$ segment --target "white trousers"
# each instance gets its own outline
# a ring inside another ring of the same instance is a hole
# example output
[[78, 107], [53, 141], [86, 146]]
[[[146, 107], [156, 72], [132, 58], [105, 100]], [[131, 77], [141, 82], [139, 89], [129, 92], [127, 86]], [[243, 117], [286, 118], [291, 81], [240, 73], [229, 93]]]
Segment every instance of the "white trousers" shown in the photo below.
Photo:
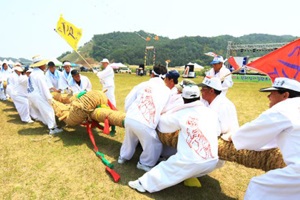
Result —
[[146, 173], [142, 177], [138, 178], [142, 185], [147, 191], [151, 193], [159, 191], [171, 186], [175, 185], [189, 178], [196, 177], [200, 177], [205, 175], [213, 171], [219, 159], [212, 160], [205, 162], [196, 162], [198, 161], [193, 162], [190, 160], [183, 160], [178, 154], [174, 154], [176, 155], [171, 156], [168, 160], [160, 162], [159, 164]]
[[31, 116], [35, 119], [39, 120], [49, 127], [49, 129], [51, 129], [57, 127], [55, 119], [55, 114], [53, 109], [51, 105], [39, 95], [31, 93], [29, 93], [28, 98], [30, 105], [30, 110]]
[[107, 90], [105, 93], [110, 102], [116, 107], [115, 92], [115, 87], [106, 87], [102, 89], [104, 90], [108, 89]]
[[297, 165], [290, 165], [284, 168], [280, 169], [272, 170], [263, 175], [256, 177], [252, 178], [248, 186], [244, 199], [247, 200], [286, 200], [284, 199], [291, 200], [300, 200], [300, 164]]
[[129, 160], [133, 157], [137, 145], [140, 141], [143, 151], [140, 156], [139, 162], [144, 165], [150, 166], [154, 166], [157, 162], [161, 154], [162, 150], [162, 144], [158, 137], [157, 132], [153, 129], [135, 120], [125, 118], [125, 137], [121, 147], [120, 154], [121, 157], [127, 160]]
[[20, 117], [23, 122], [27, 122], [31, 120], [29, 109], [29, 102], [27, 97], [23, 96], [15, 95], [11, 95], [11, 97], [15, 106]]

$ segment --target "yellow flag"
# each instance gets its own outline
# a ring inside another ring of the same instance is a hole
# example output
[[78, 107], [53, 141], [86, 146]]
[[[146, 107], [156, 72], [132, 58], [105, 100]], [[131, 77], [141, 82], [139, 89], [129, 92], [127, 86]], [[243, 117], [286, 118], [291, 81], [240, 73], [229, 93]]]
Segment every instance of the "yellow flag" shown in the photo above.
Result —
[[56, 30], [59, 35], [63, 37], [70, 46], [76, 51], [77, 51], [77, 45], [82, 35], [82, 29], [80, 29], [75, 26], [71, 23], [65, 20], [62, 15], [61, 15], [57, 23], [57, 25]]

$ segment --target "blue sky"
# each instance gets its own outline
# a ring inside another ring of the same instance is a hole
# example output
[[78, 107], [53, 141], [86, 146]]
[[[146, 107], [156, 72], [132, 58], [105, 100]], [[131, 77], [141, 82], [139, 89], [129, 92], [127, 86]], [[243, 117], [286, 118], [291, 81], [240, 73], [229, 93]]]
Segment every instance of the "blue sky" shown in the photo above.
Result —
[[116, 31], [129, 32], [143, 30], [147, 32], [171, 38], [176, 38], [186, 36], [204, 36], [209, 37], [227, 34], [234, 36], [240, 36], [253, 33], [262, 33], [276, 35], [291, 35], [300, 37], [299, 14], [299, 6], [298, 0], [275, 0], [271, 1], [265, 0], [216, 0], [212, 1], [192, 0], [100, 0], [0, 0], [0, 5], [1, 9], [0, 16], [1, 28], [0, 45], [0, 57], [10, 57], [31, 59], [35, 55], [39, 54], [48, 59], [59, 56], [66, 51], [72, 51], [71, 47], [53, 30], [55, 27], [61, 13], [65, 19], [83, 30], [83, 35], [79, 43], [80, 46], [91, 40], [94, 34], [103, 34]]

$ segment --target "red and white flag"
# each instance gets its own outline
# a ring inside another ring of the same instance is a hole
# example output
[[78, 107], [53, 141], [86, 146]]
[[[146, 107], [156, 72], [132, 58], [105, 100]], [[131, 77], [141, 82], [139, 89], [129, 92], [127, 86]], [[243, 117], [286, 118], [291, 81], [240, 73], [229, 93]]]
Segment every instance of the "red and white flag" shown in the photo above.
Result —
[[285, 77], [293, 79], [300, 81], [300, 73], [299, 75], [300, 67], [300, 38], [299, 38], [287, 44], [282, 47], [277, 49], [262, 57], [248, 64], [247, 63], [247, 67], [260, 72], [266, 74], [271, 78], [272, 82], [273, 82], [276, 77]]

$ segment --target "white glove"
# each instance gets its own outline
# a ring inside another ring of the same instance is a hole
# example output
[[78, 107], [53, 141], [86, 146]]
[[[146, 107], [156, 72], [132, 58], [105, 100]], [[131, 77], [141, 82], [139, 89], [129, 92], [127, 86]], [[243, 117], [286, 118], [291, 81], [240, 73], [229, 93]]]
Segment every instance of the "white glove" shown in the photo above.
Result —
[[223, 134], [222, 133], [221, 138], [226, 141], [230, 141], [228, 142], [233, 141], [231, 139], [232, 133], [228, 132], [230, 133]]
[[93, 69], [92, 68], [93, 72], [93, 73], [97, 74], [99, 72], [97, 70]]

